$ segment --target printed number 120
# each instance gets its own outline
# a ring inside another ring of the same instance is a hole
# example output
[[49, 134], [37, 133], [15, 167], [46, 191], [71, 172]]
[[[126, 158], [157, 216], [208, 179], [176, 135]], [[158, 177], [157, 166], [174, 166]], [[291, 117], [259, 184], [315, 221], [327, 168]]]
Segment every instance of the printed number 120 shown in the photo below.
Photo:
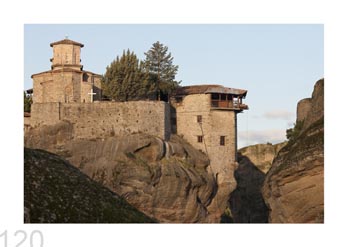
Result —
[[[30, 233], [29, 238], [30, 243], [30, 247], [43, 247], [44, 240], [42, 232], [38, 230], [35, 230]], [[14, 234], [15, 238], [17, 238], [18, 241], [15, 247], [21, 247], [23, 243], [25, 243], [27, 239], [27, 235], [26, 231], [21, 230], [17, 230]], [[0, 245], [0, 247], [8, 247], [8, 237], [7, 230], [6, 230], [0, 234], [0, 238], [2, 238], [3, 236], [4, 240], [3, 239], [4, 246]], [[38, 238], [36, 242], [35, 239], [35, 238]]]

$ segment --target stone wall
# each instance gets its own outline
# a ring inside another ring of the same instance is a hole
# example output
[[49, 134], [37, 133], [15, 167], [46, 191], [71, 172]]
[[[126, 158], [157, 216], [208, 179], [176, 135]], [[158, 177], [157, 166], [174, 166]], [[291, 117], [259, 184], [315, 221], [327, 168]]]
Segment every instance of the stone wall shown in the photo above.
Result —
[[[181, 135], [194, 147], [208, 154], [208, 155], [214, 167], [218, 164], [217, 170], [222, 170], [223, 164], [234, 164], [236, 151], [236, 132], [235, 121], [236, 115], [234, 111], [226, 110], [212, 110], [210, 104], [210, 94], [195, 94], [184, 97], [183, 101], [178, 103], [172, 103], [176, 109], [177, 129], [177, 134]], [[225, 145], [220, 145], [220, 136], [225, 136]], [[199, 123], [197, 122], [197, 116], [201, 116], [203, 122]], [[198, 136], [203, 136], [203, 142], [198, 142]]]
[[31, 127], [35, 127], [43, 125], [52, 125], [57, 124], [60, 120], [60, 104], [62, 103], [36, 103], [32, 104], [31, 109]]
[[25, 133], [30, 129], [31, 121], [31, 117], [29, 116], [24, 116], [24, 133]]
[[76, 102], [91, 102], [91, 96], [87, 93], [90, 93], [92, 85], [94, 85], [94, 93], [97, 93], [94, 96], [94, 101], [101, 99], [101, 78], [100, 76], [87, 71], [57, 71], [50, 71], [40, 74], [33, 76], [33, 92], [34, 90], [33, 99], [34, 103], [59, 102], [65, 103]]
[[57, 45], [53, 46], [53, 56], [52, 65], [64, 65], [62, 64], [69, 65], [80, 65], [80, 57], [81, 51], [80, 46], [69, 44], [59, 44], [61, 45]]
[[[213, 201], [213, 208], [208, 206], [210, 213], [216, 214], [210, 210], [218, 209], [217, 214], [223, 213], [230, 194], [236, 188], [236, 182], [233, 176], [234, 170], [236, 166], [236, 113], [232, 110], [219, 110], [211, 109], [211, 94], [192, 94], [184, 97], [182, 101], [178, 102], [175, 100], [171, 103], [176, 109], [177, 134], [181, 136], [193, 146], [207, 154], [210, 160], [210, 168], [215, 175], [218, 186], [218, 191]], [[220, 146], [220, 137], [225, 136], [225, 144]], [[201, 116], [202, 122], [198, 124], [197, 116]], [[198, 136], [203, 136], [202, 142], [198, 142]]]
[[101, 85], [101, 77], [96, 75], [89, 72], [83, 71], [82, 77], [81, 88], [81, 101], [79, 102], [91, 102], [91, 95], [89, 94], [91, 91], [92, 85], [94, 85], [93, 91], [97, 94], [93, 96], [93, 100], [96, 101], [101, 100], [102, 96]]
[[32, 105], [32, 119], [31, 124], [33, 128], [42, 125], [51, 125], [59, 123], [61, 121], [66, 121], [73, 124], [73, 128], [74, 138], [79, 139], [87, 139], [104, 138], [109, 136], [130, 134], [133, 133], [144, 133], [156, 136], [166, 140], [170, 138], [170, 108], [168, 104], [164, 102], [150, 101], [132, 101], [128, 102], [105, 102], [83, 103], [36, 103]]
[[56, 72], [50, 71], [33, 77], [33, 92], [34, 90], [33, 99], [34, 103], [59, 102], [80, 102], [80, 90], [81, 92], [80, 84], [82, 73], [78, 71], [79, 72]]
[[[197, 149], [207, 153], [206, 147], [209, 143], [210, 135], [209, 137], [210, 131], [203, 131], [210, 129], [210, 104], [209, 100], [208, 95], [202, 94], [198, 94], [196, 95], [192, 95], [185, 97], [181, 103], [175, 103], [174, 107], [176, 108], [176, 120], [177, 134], [184, 137], [189, 143]], [[198, 115], [202, 116], [202, 124], [197, 123], [197, 117]], [[203, 136], [203, 142], [198, 142], [198, 136]], [[198, 102], [202, 102], [199, 105]]]

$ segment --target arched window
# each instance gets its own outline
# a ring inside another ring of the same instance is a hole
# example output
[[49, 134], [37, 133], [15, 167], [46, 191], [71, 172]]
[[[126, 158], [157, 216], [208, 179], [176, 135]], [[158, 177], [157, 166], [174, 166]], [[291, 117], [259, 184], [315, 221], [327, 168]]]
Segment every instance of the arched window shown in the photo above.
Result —
[[87, 73], [83, 73], [83, 80], [84, 82], [88, 82], [89, 76]]

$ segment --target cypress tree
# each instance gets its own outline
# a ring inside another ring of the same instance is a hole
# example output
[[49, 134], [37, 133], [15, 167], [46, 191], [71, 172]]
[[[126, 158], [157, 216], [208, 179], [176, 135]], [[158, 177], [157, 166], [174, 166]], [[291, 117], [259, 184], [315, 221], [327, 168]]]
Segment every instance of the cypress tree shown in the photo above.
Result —
[[139, 61], [136, 55], [128, 49], [127, 52], [123, 51], [123, 55], [119, 58], [119, 56], [106, 68], [106, 72], [103, 76], [102, 81], [102, 85], [103, 95], [108, 98], [113, 100], [120, 101], [139, 100], [148, 98], [149, 92], [154, 90], [149, 80], [149, 74], [143, 63]]

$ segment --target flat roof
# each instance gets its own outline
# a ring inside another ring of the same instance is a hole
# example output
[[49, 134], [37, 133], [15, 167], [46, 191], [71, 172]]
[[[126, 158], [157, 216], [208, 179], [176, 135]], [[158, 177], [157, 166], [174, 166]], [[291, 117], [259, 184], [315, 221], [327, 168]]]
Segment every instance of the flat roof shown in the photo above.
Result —
[[175, 96], [181, 96], [193, 94], [203, 94], [214, 93], [231, 94], [233, 95], [246, 97], [247, 91], [247, 90], [231, 88], [225, 87], [221, 85], [209, 84], [207, 85], [197, 85], [181, 87], [177, 88], [173, 94]]

